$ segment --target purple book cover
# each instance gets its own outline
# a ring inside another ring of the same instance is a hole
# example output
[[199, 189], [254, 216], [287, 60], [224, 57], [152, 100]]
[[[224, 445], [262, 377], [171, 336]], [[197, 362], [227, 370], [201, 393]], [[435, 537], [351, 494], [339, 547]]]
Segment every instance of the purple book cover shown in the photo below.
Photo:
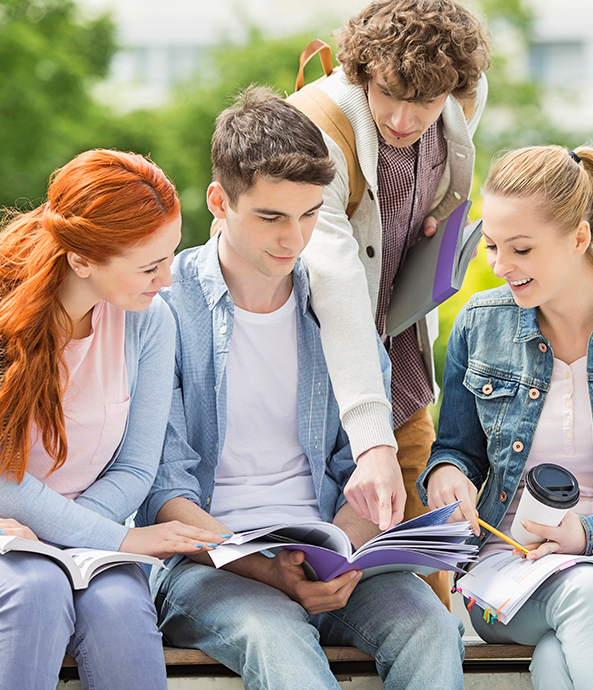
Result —
[[451, 285], [456, 252], [459, 241], [459, 237], [464, 226], [471, 202], [468, 200], [463, 203], [456, 209], [448, 217], [440, 248], [433, 287], [433, 302], [441, 303], [456, 293], [457, 289]]
[[376, 567], [395, 565], [409, 565], [412, 572], [416, 566], [431, 568], [435, 570], [453, 570], [459, 572], [463, 571], [444, 560], [428, 555], [409, 550], [385, 549], [367, 553], [351, 562], [343, 556], [333, 551], [321, 547], [310, 545], [288, 545], [282, 547], [288, 550], [299, 550], [305, 553], [307, 562], [315, 572], [319, 580], [328, 581], [350, 570], [363, 570]]
[[463, 281], [473, 250], [479, 241], [481, 221], [465, 226], [471, 201], [466, 200], [445, 219], [439, 225], [435, 234], [430, 237], [421, 236], [409, 249], [402, 265], [393, 282], [390, 302], [386, 317], [386, 333], [391, 336], [397, 335], [420, 319], [459, 290]]

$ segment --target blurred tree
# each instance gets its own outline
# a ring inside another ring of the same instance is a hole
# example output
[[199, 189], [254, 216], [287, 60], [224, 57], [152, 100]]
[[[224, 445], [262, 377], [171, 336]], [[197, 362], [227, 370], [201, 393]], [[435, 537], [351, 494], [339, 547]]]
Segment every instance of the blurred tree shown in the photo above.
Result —
[[532, 39], [534, 16], [532, 8], [522, 0], [476, 0], [493, 35], [493, 53], [492, 66], [488, 73], [489, 91], [487, 108], [474, 139], [477, 152], [476, 172], [480, 181], [485, 179], [492, 157], [497, 151], [525, 146], [555, 143], [572, 147], [580, 143], [571, 133], [560, 130], [552, 124], [542, 104], [545, 96], [545, 87], [531, 78], [522, 67]]
[[112, 22], [105, 16], [86, 22], [78, 21], [74, 3], [69, 0], [0, 0], [0, 62], [2, 73], [0, 84], [0, 148], [2, 159], [0, 170], [0, 205], [13, 205], [16, 199], [25, 195], [34, 200], [45, 194], [48, 174], [81, 150], [97, 144], [101, 130], [108, 125], [108, 113], [91, 100], [88, 89], [91, 82], [106, 76], [111, 58], [115, 51]]

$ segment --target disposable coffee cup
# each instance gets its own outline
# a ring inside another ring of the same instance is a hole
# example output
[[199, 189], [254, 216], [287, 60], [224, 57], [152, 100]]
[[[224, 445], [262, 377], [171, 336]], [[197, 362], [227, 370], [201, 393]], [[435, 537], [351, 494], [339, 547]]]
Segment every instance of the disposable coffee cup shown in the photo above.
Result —
[[525, 482], [525, 487], [522, 495], [510, 530], [513, 538], [523, 545], [542, 543], [544, 539], [525, 530], [521, 524], [522, 520], [529, 520], [535, 523], [554, 527], [558, 526], [568, 511], [578, 503], [580, 494], [578, 482], [572, 473], [560, 466], [549, 463], [543, 463], [532, 468], [528, 471]]

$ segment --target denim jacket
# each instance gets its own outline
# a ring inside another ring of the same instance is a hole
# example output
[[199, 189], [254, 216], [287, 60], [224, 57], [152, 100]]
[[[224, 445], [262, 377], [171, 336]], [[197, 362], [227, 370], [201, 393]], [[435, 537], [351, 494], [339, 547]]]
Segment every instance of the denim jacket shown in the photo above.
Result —
[[[135, 519], [138, 525], [154, 523], [159, 510], [168, 501], [176, 497], [185, 497], [209, 512], [217, 468], [225, 439], [226, 421], [226, 366], [233, 329], [234, 302], [220, 270], [217, 248], [218, 237], [214, 237], [205, 246], [186, 250], [177, 257], [173, 265], [174, 285], [160, 292], [172, 310], [177, 326], [176, 367], [172, 405], [160, 467], [154, 485]], [[355, 467], [347, 437], [340, 423], [338, 406], [333, 393], [322, 349], [317, 319], [311, 309], [307, 276], [300, 259], [292, 272], [297, 308], [298, 365], [298, 433], [300, 443], [309, 461], [320, 513], [323, 520], [330, 522], [344, 502], [343, 489]], [[381, 346], [385, 383], [388, 391], [389, 364], [385, 351]]]
[[[499, 525], [516, 493], [531, 447], [536, 427], [550, 386], [554, 356], [550, 344], [540, 331], [535, 309], [523, 309], [516, 304], [507, 285], [474, 295], [458, 315], [449, 339], [443, 383], [443, 394], [438, 433], [426, 470], [419, 478], [417, 487], [423, 502], [427, 501], [425, 481], [429, 472], [441, 463], [453, 464], [467, 476], [481, 492], [477, 506], [481, 518], [495, 527]], [[593, 554], [593, 516], [581, 517], [587, 540], [585, 555]], [[593, 341], [590, 336], [587, 357], [587, 376], [590, 398], [593, 405]], [[468, 542], [483, 545], [490, 535], [483, 529], [479, 537], [472, 537]]]

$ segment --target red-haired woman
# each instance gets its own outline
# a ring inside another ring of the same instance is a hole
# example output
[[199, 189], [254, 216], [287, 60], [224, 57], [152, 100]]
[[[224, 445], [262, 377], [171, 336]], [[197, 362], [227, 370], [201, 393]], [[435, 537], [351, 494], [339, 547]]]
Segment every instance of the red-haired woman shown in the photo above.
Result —
[[[156, 473], [171, 400], [175, 335], [173, 318], [157, 294], [160, 287], [171, 284], [170, 264], [180, 239], [180, 210], [175, 188], [159, 168], [139, 155], [95, 149], [81, 154], [51, 176], [47, 202], [27, 213], [13, 214], [0, 237], [0, 515], [0, 531], [69, 547], [92, 547], [167, 557], [175, 553], [195, 554], [222, 537], [175, 522], [130, 529], [121, 523], [142, 503]], [[121, 565], [96, 576], [86, 590], [73, 591], [63, 571], [50, 559], [27, 553], [10, 552], [0, 557], [0, 687], [4, 690], [54, 690], [65, 651], [76, 657], [83, 688], [114, 690], [164, 690], [167, 686], [160, 633], [144, 573], [137, 564]]]

